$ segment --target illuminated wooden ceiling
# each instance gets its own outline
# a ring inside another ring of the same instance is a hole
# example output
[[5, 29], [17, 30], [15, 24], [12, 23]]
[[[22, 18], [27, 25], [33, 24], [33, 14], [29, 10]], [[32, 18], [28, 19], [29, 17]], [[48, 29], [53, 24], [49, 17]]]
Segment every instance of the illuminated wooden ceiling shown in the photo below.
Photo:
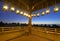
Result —
[[42, 5], [44, 9], [45, 8], [48, 6], [48, 7], [54, 5], [56, 4], [54, 3], [59, 4], [60, 2], [60, 0], [3, 0], [3, 2], [5, 2], [15, 6], [16, 7], [20, 8], [26, 11], [31, 11], [32, 12], [37, 10], [42, 9]]

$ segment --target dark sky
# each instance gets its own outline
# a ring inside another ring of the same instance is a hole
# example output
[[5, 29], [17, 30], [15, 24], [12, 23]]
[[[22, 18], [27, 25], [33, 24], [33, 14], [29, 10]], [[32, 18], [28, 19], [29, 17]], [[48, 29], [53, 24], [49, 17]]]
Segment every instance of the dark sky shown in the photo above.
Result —
[[[39, 17], [33, 17], [32, 19], [32, 23], [39, 24], [60, 24], [60, 9], [59, 12], [54, 13], [53, 8], [55, 7], [53, 6], [49, 7], [50, 9], [50, 14], [47, 15], [46, 13], [44, 16], [41, 16], [41, 12]], [[19, 14], [16, 14], [16, 12], [12, 12], [9, 10], [6, 12], [5, 13], [2, 9], [4, 3], [2, 2], [0, 2], [0, 21], [2, 21], [6, 23], [6, 22], [10, 23], [14, 22], [18, 23], [16, 22], [23, 23], [28, 23], [28, 18]], [[42, 12], [42, 10], [39, 11]], [[58, 6], [60, 6], [59, 4]], [[44, 9], [45, 11], [45, 8]]]

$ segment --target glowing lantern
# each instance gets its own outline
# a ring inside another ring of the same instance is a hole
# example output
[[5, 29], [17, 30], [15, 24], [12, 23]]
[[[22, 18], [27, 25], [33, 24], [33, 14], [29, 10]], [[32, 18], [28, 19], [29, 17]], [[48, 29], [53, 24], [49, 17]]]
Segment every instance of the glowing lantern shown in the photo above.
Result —
[[6, 5], [4, 5], [3, 8], [4, 11], [7, 11], [8, 10], [8, 6]]
[[30, 16], [35, 16], [33, 14]]
[[23, 14], [22, 10], [20, 13], [21, 14]]
[[43, 10], [42, 15], [43, 17], [45, 13], [45, 12]]
[[15, 8], [13, 7], [12, 6], [10, 10], [13, 12], [15, 11]]
[[58, 12], [59, 11], [59, 7], [57, 6], [54, 7], [54, 12]]
[[29, 14], [28, 17], [31, 17]]
[[28, 16], [28, 14], [25, 15]]
[[36, 14], [32, 14], [32, 16], [38, 16]]
[[16, 13], [19, 14], [21, 12], [18, 10], [16, 10]]
[[38, 16], [41, 14], [38, 12], [37, 15]]
[[26, 15], [26, 13], [23, 14]]
[[46, 9], [46, 14], [49, 14], [50, 13], [50, 9]]

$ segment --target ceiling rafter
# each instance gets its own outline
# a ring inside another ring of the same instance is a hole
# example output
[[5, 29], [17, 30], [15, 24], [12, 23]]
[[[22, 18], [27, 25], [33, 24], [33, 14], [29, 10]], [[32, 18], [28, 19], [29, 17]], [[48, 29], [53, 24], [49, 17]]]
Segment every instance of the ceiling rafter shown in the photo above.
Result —
[[[37, 10], [42, 9], [42, 4], [44, 9], [45, 7], [46, 9], [46, 7], [48, 3], [48, 7], [54, 5], [55, 5], [55, 1], [56, 1], [57, 5], [58, 4], [60, 3], [60, 0], [4, 0], [2, 1], [6, 2], [11, 3], [15, 6], [19, 8], [21, 8], [26, 11], [32, 11], [32, 12]], [[51, 3], [51, 1], [52, 1], [52, 2]]]
[[41, 1], [40, 1], [32, 6], [32, 8], [37, 7], [35, 6], [40, 5], [46, 1], [47, 0], [43, 0]]

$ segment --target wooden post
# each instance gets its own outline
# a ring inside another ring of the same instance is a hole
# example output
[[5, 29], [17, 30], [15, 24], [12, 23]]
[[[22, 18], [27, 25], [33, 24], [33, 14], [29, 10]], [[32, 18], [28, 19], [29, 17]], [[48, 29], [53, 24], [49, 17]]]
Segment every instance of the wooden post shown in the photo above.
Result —
[[4, 33], [4, 27], [2, 27], [2, 33]]
[[32, 18], [30, 13], [29, 21], [29, 25], [28, 23], [29, 27], [29, 32], [31, 35], [31, 29], [32, 25], [31, 22]]
[[12, 33], [14, 31], [14, 27], [12, 27]]

